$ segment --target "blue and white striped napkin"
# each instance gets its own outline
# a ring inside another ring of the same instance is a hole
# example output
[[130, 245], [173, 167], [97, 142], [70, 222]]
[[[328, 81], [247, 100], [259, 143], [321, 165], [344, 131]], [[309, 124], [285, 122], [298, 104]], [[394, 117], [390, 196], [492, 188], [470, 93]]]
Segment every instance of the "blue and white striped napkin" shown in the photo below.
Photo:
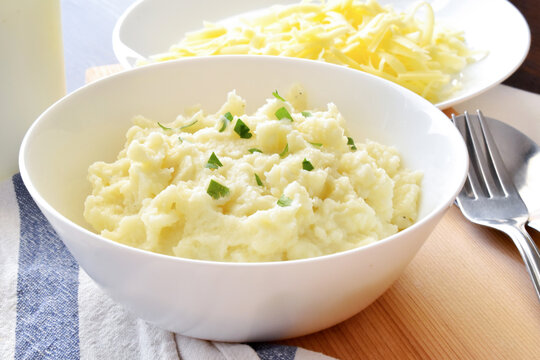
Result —
[[303, 360], [307, 359], [326, 360], [331, 358], [319, 353], [300, 348], [269, 343], [245, 344], [220, 343], [194, 339], [165, 331], [134, 317], [107, 297], [78, 265], [29, 195], [19, 175], [15, 175], [12, 179], [0, 182], [0, 359], [185, 359], [231, 360], [256, 359]]

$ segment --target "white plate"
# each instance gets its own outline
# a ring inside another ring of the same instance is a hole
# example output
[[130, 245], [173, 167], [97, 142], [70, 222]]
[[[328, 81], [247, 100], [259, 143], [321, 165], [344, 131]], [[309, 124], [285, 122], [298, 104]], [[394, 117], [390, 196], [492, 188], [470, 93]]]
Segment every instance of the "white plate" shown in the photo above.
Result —
[[[519, 67], [527, 55], [530, 44], [530, 30], [524, 17], [512, 4], [505, 0], [427, 0], [434, 9], [437, 21], [453, 28], [463, 30], [469, 46], [475, 49], [489, 51], [488, 56], [479, 62], [469, 65], [463, 72], [463, 87], [450, 98], [435, 105], [441, 108], [446, 108], [473, 97], [504, 81]], [[140, 0], [133, 4], [118, 20], [113, 33], [113, 49], [120, 63], [130, 69], [138, 58], [145, 58], [151, 55], [167, 51], [170, 46], [180, 41], [186, 32], [201, 29], [203, 20], [210, 21], [217, 21], [243, 13], [260, 9], [276, 4], [296, 3], [300, 0], [254, 0], [250, 1], [240, 0], [208, 0], [190, 1], [168, 0]], [[397, 9], [404, 10], [417, 0], [379, 0], [384, 4], [391, 4]]]

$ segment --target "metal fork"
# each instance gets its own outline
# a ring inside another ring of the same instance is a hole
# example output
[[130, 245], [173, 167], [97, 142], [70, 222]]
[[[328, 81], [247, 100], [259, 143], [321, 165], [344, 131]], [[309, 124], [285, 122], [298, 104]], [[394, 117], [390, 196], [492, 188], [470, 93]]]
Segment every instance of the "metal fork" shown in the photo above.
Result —
[[528, 217], [528, 211], [505, 167], [494, 140], [480, 110], [476, 110], [478, 114], [470, 116], [467, 112], [459, 116], [452, 116], [452, 120], [461, 133], [466, 143], [470, 159], [468, 178], [463, 188], [457, 197], [457, 203], [465, 217], [477, 224], [494, 228], [507, 234], [513, 241], [520, 252], [533, 283], [537, 295], [540, 301], [540, 254], [537, 247], [525, 228]]

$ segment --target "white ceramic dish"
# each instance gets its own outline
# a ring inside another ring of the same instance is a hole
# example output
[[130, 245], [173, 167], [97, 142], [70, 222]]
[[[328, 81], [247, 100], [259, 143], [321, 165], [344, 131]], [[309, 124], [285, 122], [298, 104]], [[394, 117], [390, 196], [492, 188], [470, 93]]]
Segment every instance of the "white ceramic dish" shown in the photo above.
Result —
[[[193, 337], [226, 341], [245, 341], [268, 340], [298, 336], [324, 329], [348, 318], [369, 305], [393, 283], [412, 259], [453, 200], [464, 181], [468, 164], [466, 151], [462, 138], [443, 113], [424, 99], [390, 82], [343, 67], [305, 60], [258, 56], [223, 56], [187, 59], [147, 66], [121, 73], [90, 84], [62, 99], [40, 116], [25, 136], [20, 153], [21, 175], [30, 193], [81, 266], [112, 298], [140, 317], [163, 328]], [[264, 263], [222, 263], [178, 258], [147, 252], [119, 244], [92, 233], [83, 219], [83, 202], [90, 190], [86, 177], [88, 165], [98, 160], [112, 161], [123, 146], [125, 131], [131, 126], [131, 118], [138, 114], [168, 122], [187, 107], [199, 103], [209, 111], [216, 111], [226, 98], [226, 93], [234, 87], [253, 108], [263, 102], [275, 88], [282, 93], [295, 81], [305, 86], [311, 107], [324, 107], [330, 101], [334, 101], [348, 121], [352, 135], [358, 142], [366, 138], [398, 146], [407, 167], [424, 171], [420, 217], [416, 224], [394, 236], [358, 249], [317, 258], [286, 262]]]
[[[434, 9], [437, 21], [456, 29], [464, 30], [468, 44], [475, 49], [488, 51], [489, 55], [481, 61], [470, 65], [463, 71], [463, 88], [450, 98], [435, 105], [443, 109], [473, 97], [504, 81], [519, 67], [527, 55], [530, 44], [530, 32], [526, 21], [520, 12], [507, 0], [428, 0]], [[119, 19], [113, 32], [113, 49], [120, 63], [127, 68], [132, 68], [137, 58], [145, 58], [157, 53], [165, 52], [173, 44], [178, 42], [185, 32], [200, 29], [203, 21], [219, 21], [239, 14], [264, 8], [277, 3], [281, 4], [296, 3], [298, 0], [257, 0], [253, 1], [233, 0], [226, 1], [206, 0], [191, 2], [172, 0], [140, 0], [132, 5]], [[417, 0], [380, 0], [381, 4], [392, 4], [395, 8], [404, 10]]]

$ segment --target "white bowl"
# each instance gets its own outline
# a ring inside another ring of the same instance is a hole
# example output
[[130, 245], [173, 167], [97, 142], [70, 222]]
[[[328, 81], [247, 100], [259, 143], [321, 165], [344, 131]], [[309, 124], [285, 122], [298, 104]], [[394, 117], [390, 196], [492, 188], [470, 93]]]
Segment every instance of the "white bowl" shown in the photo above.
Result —
[[[426, 100], [394, 84], [367, 74], [337, 66], [304, 60], [258, 56], [223, 56], [188, 59], [147, 66], [115, 75], [88, 85], [60, 100], [39, 117], [25, 136], [20, 153], [20, 166], [22, 177], [30, 193], [83, 269], [116, 301], [140, 317], [163, 328], [193, 337], [224, 341], [255, 341], [295, 337], [327, 328], [352, 316], [366, 307], [391, 286], [412, 259], [452, 202], [464, 181], [468, 164], [466, 150], [461, 137], [444, 114]], [[275, 88], [283, 94], [294, 83], [304, 84], [311, 107], [322, 107], [334, 101], [345, 117], [356, 141], [366, 138], [398, 146], [407, 167], [424, 171], [420, 218], [413, 226], [395, 235], [368, 246], [319, 258], [273, 263], [225, 263], [184, 259], [147, 252], [116, 243], [93, 233], [83, 218], [83, 202], [91, 189], [86, 179], [88, 165], [97, 160], [113, 161], [123, 145], [125, 132], [131, 124], [131, 117], [140, 114], [168, 123], [186, 108], [198, 103], [209, 111], [217, 110], [231, 89], [236, 89], [253, 109], [262, 103]]]

